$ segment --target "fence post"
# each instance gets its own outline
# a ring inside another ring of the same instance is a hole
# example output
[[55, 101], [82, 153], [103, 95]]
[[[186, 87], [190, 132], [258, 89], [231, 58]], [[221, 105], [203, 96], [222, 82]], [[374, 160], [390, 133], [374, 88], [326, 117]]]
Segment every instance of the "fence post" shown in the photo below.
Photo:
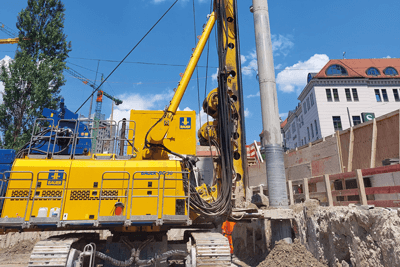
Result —
[[308, 178], [304, 178], [303, 181], [304, 181], [303, 183], [305, 198], [305, 200], [309, 200], [310, 199], [309, 194]]
[[325, 174], [324, 177], [325, 186], [326, 190], [327, 197], [329, 206], [333, 206], [333, 200], [331, 188], [330, 183], [329, 175]]
[[371, 153], [370, 169], [371, 168], [375, 168], [376, 153], [377, 137], [377, 127], [376, 120], [374, 117], [373, 122], [372, 140]]
[[357, 169], [356, 173], [357, 175], [357, 180], [358, 188], [360, 199], [361, 205], [368, 205], [366, 196], [364, 183], [363, 178], [362, 171], [361, 169]]
[[351, 127], [350, 130], [349, 148], [348, 157], [348, 166], [346, 171], [349, 172], [353, 171], [352, 170], [353, 151], [354, 145], [354, 136], [353, 127]]
[[290, 205], [294, 205], [294, 202], [293, 189], [292, 181], [290, 180], [288, 180], [288, 189], [289, 195]]

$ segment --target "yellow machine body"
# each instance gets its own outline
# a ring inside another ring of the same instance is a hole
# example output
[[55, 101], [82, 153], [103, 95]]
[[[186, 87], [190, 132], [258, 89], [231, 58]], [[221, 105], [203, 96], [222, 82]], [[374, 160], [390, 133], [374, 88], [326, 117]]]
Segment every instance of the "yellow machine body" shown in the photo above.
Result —
[[[25, 222], [39, 215], [39, 209], [47, 210], [46, 217], [51, 217], [50, 210], [60, 209], [57, 215], [65, 222], [72, 221], [97, 220], [99, 216], [115, 216], [116, 203], [122, 203], [124, 208], [122, 212], [128, 219], [133, 216], [157, 215], [157, 219], [161, 219], [163, 215], [187, 215], [187, 208], [177, 205], [177, 200], [183, 199], [175, 196], [184, 196], [180, 161], [141, 161], [112, 159], [108, 160], [98, 160], [93, 158], [86, 160], [51, 160], [29, 159], [15, 159], [13, 171], [25, 171], [21, 173], [12, 173], [8, 187], [6, 197], [13, 197], [5, 200], [2, 218], [25, 218]], [[25, 197], [30, 195], [29, 202]], [[24, 173], [29, 169], [31, 173]], [[102, 191], [100, 203], [100, 190]], [[160, 172], [166, 174], [160, 176]]]
[[[170, 123], [168, 131], [163, 140], [163, 145], [173, 152], [185, 155], [196, 155], [196, 115], [195, 111], [177, 111], [173, 119]], [[135, 148], [138, 150], [136, 158], [137, 160], [141, 160], [146, 157], [146, 150], [144, 149], [145, 141], [145, 137], [148, 131], [163, 115], [164, 111], [155, 111], [131, 110], [130, 119], [136, 123], [130, 123], [129, 128], [134, 130], [129, 132], [129, 139], [135, 141]], [[168, 158], [168, 156], [165, 152], [164, 155], [160, 155], [154, 159]], [[132, 154], [132, 148], [128, 146], [128, 154]]]

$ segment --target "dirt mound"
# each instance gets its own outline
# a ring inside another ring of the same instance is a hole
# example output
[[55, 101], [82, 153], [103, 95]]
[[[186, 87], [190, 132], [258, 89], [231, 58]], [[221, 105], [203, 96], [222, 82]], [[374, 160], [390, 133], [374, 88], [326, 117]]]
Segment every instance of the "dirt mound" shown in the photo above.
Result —
[[321, 267], [325, 267], [328, 266], [320, 262], [302, 245], [298, 239], [296, 239], [293, 244], [289, 244], [282, 240], [276, 243], [275, 247], [269, 254], [265, 260], [258, 265], [258, 267], [276, 266], [277, 267], [302, 267], [306, 266]]
[[8, 257], [19, 254], [30, 254], [33, 249], [36, 242], [36, 241], [37, 240], [33, 241], [24, 240], [9, 248], [1, 250], [0, 253], [4, 258], [4, 256]]

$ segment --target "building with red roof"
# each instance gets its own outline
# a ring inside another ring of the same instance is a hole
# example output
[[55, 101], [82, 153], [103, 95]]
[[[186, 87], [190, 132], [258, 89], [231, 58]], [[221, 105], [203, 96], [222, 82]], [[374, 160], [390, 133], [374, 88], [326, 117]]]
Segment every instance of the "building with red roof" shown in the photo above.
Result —
[[336, 131], [345, 129], [373, 119], [400, 108], [400, 74], [400, 58], [385, 58], [381, 59], [332, 59], [317, 73], [308, 73], [307, 83], [298, 98], [300, 102], [294, 111], [289, 112], [287, 122], [283, 123], [284, 141], [286, 148], [292, 149], [332, 134]]

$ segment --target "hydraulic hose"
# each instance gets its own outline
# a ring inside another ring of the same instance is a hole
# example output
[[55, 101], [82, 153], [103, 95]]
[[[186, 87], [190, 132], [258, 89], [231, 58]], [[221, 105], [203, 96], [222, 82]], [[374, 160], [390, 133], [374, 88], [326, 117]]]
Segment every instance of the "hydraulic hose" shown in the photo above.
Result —
[[123, 267], [130, 266], [134, 263], [135, 259], [135, 253], [136, 251], [134, 247], [131, 251], [131, 256], [128, 260], [122, 261], [117, 260], [98, 251], [96, 251], [95, 256], [103, 260], [107, 261], [116, 266]]

